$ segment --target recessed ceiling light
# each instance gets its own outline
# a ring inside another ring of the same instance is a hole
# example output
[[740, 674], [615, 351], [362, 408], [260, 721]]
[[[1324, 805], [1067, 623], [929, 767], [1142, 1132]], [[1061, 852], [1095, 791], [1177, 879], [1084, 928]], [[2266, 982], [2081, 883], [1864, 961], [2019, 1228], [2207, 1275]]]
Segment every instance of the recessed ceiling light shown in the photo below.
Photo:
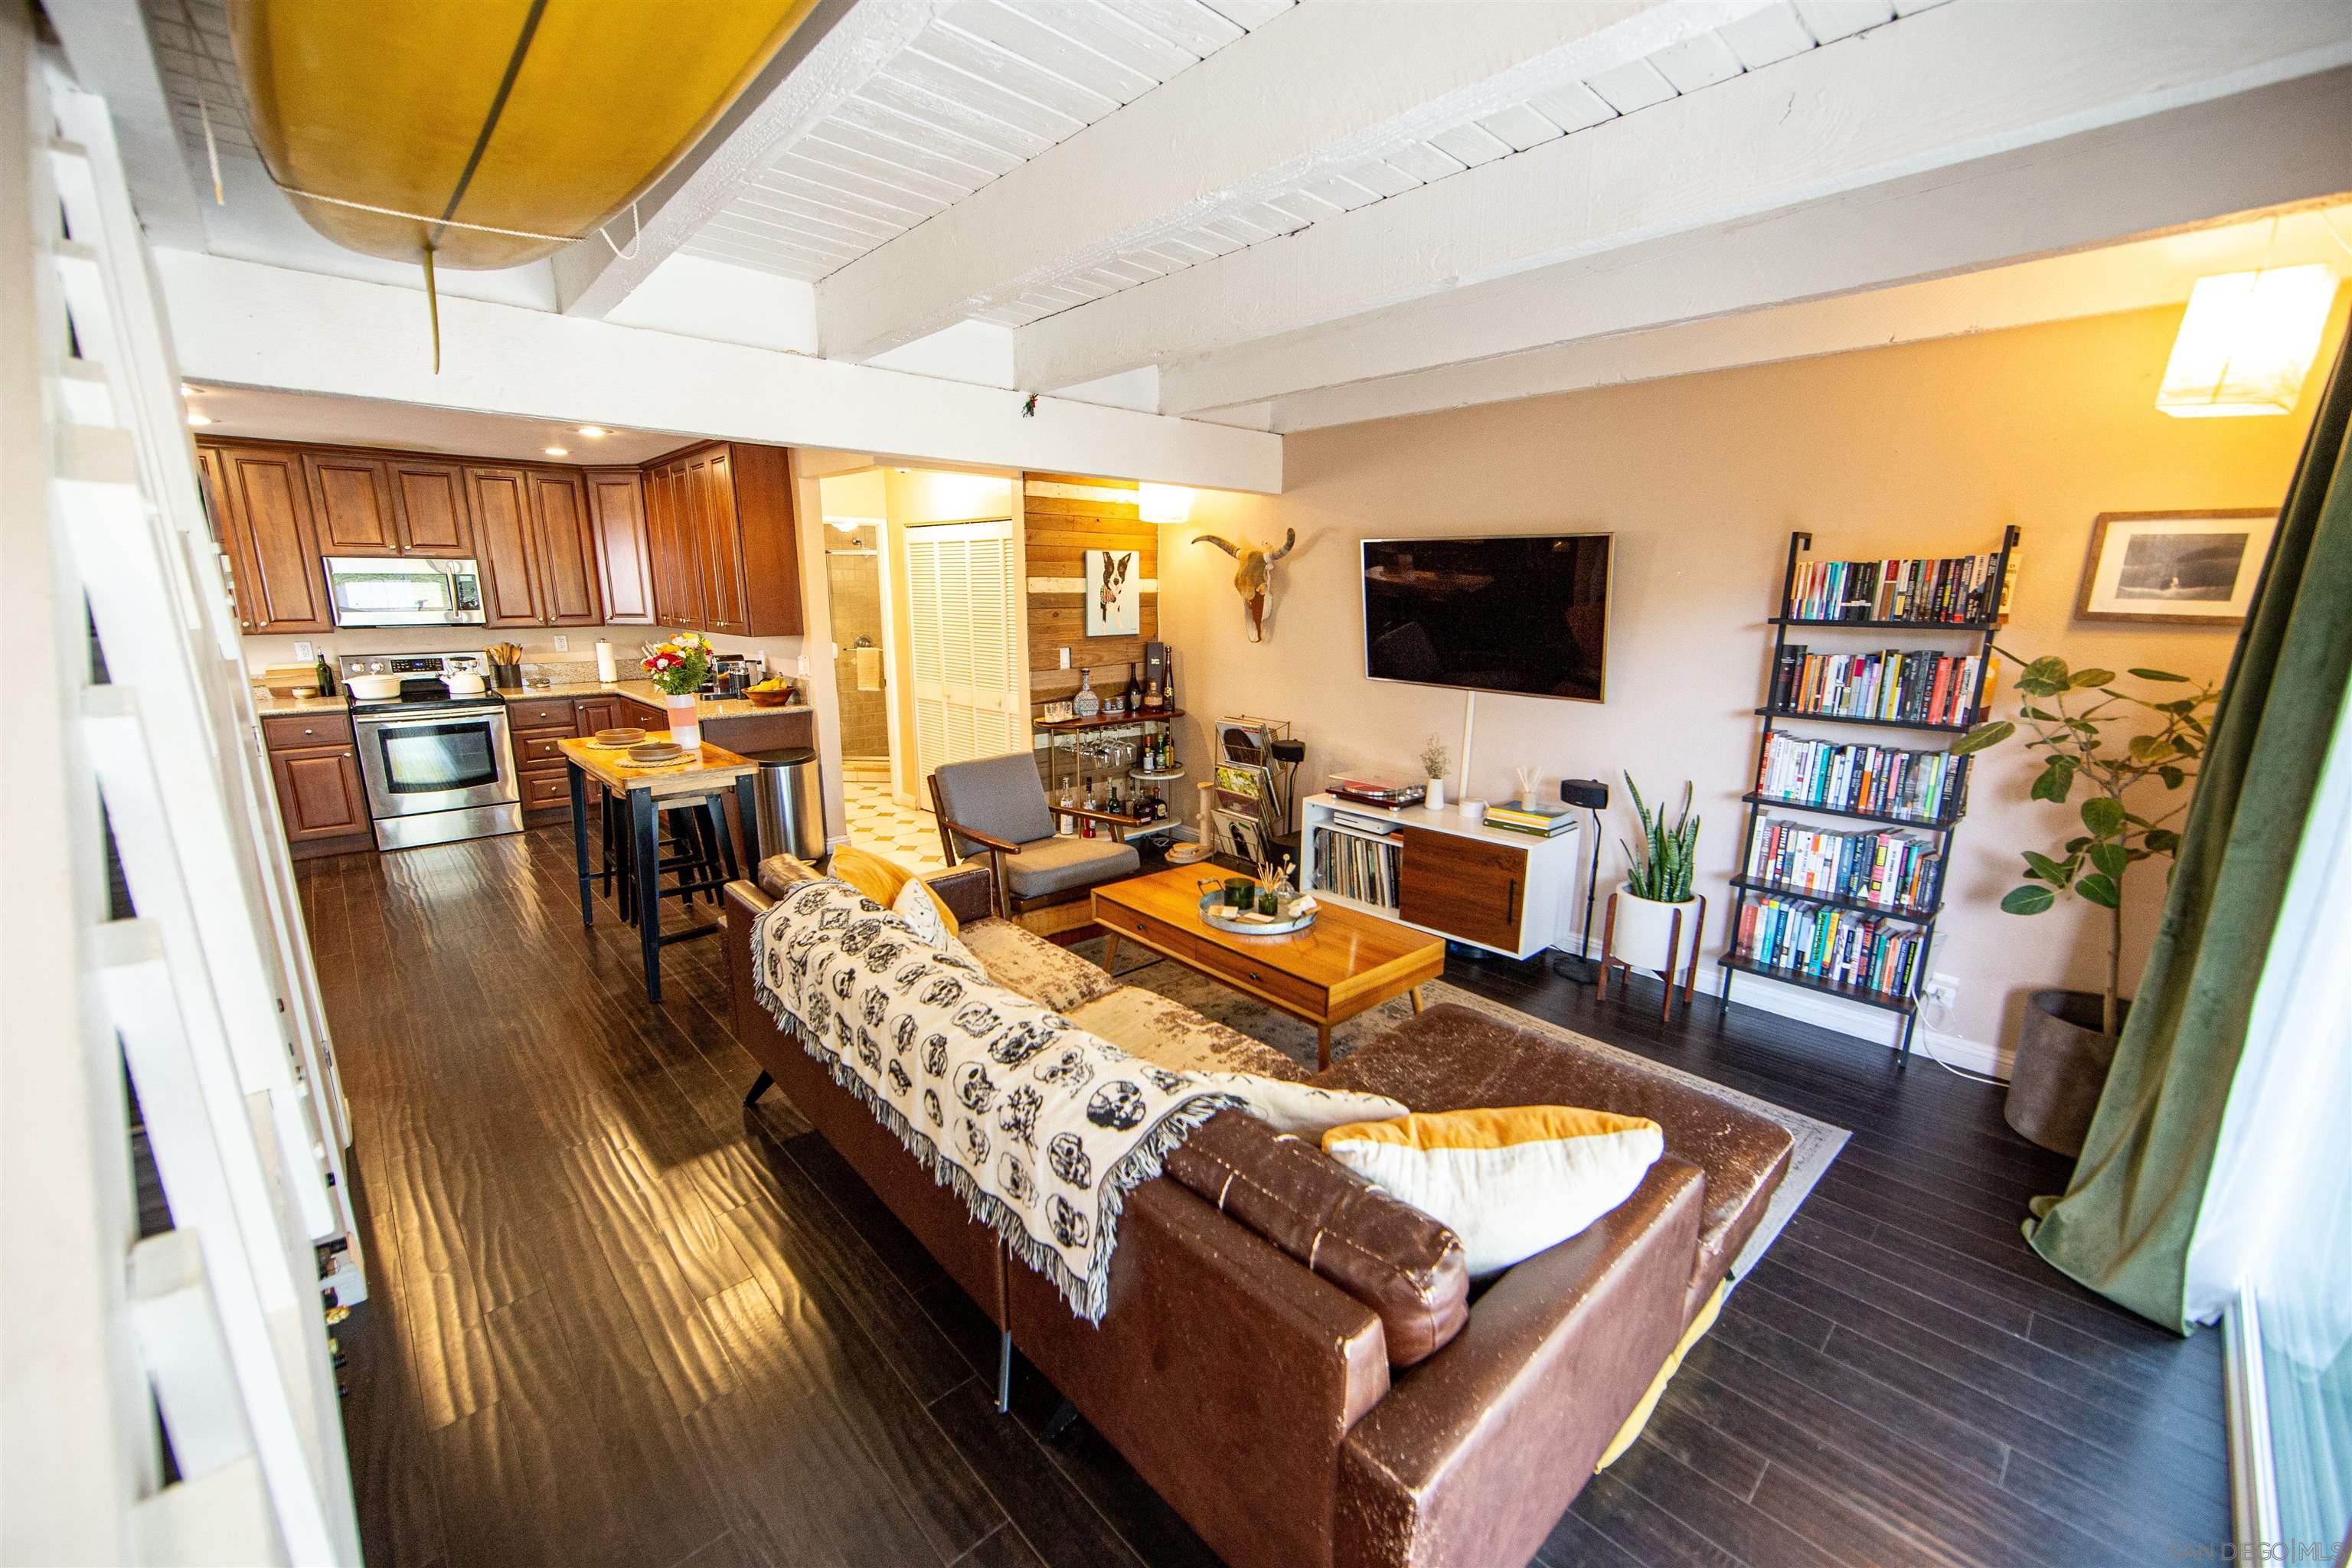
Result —
[[591, 438], [601, 438], [611, 433], [605, 427], [591, 425], [578, 427], [577, 434]]
[[200, 412], [192, 411], [186, 415], [186, 423], [192, 426], [208, 426], [215, 422], [212, 417]]
[[194, 396], [199, 395], [201, 389], [184, 382], [180, 386], [180, 392], [184, 396]]
[[561, 457], [568, 455], [568, 448], [559, 446], [550, 446], [543, 448], [546, 455], [552, 457]]

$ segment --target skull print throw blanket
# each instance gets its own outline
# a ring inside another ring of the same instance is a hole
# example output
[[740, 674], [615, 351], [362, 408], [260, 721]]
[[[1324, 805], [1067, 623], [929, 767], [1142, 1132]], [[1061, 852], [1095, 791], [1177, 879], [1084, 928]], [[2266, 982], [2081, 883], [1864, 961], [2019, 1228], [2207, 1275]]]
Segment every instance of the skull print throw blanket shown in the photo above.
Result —
[[1160, 1174], [1161, 1158], [1211, 1115], [1241, 1102], [1190, 1075], [1140, 1060], [994, 983], [970, 959], [929, 946], [906, 921], [836, 879], [799, 883], [761, 915], [752, 933], [758, 999], [945, 1184], [1003, 1237], [1019, 1258], [1054, 1281], [1079, 1317], [1097, 1322], [1105, 1310], [1118, 1216], [1128, 1190]]

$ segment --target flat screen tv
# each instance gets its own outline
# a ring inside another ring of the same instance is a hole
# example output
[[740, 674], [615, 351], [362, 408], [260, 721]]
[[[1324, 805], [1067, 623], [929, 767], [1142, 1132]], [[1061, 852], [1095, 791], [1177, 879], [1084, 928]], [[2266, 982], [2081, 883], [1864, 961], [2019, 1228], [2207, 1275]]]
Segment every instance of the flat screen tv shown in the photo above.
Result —
[[1606, 533], [1583, 533], [1364, 541], [1361, 545], [1367, 676], [1379, 679], [1595, 702], [1603, 700], [1613, 539]]

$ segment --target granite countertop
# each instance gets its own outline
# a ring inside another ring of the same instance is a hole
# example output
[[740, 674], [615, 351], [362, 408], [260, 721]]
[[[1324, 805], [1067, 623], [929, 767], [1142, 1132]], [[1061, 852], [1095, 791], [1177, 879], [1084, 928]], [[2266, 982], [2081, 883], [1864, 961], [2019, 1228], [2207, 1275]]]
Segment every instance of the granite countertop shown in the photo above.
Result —
[[[650, 680], [637, 679], [606, 683], [593, 681], [558, 681], [550, 686], [501, 690], [497, 694], [510, 701], [618, 695], [657, 707], [663, 705], [663, 696]], [[705, 697], [698, 700], [698, 721], [764, 714], [809, 712], [813, 710], [806, 703], [763, 708], [746, 699], [716, 699]]]
[[342, 695], [300, 698], [289, 696], [265, 695], [257, 688], [254, 699], [257, 716], [270, 717], [348, 711], [348, 699]]

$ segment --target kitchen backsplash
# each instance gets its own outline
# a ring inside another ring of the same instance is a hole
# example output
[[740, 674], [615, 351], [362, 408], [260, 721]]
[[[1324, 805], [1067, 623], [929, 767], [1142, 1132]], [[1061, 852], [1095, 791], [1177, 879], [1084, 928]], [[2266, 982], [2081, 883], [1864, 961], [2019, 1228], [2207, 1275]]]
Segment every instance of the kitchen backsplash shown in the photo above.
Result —
[[[637, 678], [642, 647], [663, 636], [658, 628], [634, 626], [565, 628], [566, 649], [554, 647], [555, 632], [545, 628], [421, 627], [353, 629], [314, 635], [306, 638], [272, 635], [246, 636], [241, 641], [247, 668], [257, 675], [268, 666], [299, 663], [295, 643], [306, 640], [332, 662], [346, 655], [383, 655], [480, 650], [496, 642], [513, 642], [521, 647], [526, 678], [542, 675], [554, 679], [590, 680], [595, 679], [593, 648], [599, 637], [611, 641], [622, 679]], [[803, 639], [789, 637], [746, 638], [713, 634], [709, 638], [718, 651], [764, 656], [772, 672], [794, 675]]]

